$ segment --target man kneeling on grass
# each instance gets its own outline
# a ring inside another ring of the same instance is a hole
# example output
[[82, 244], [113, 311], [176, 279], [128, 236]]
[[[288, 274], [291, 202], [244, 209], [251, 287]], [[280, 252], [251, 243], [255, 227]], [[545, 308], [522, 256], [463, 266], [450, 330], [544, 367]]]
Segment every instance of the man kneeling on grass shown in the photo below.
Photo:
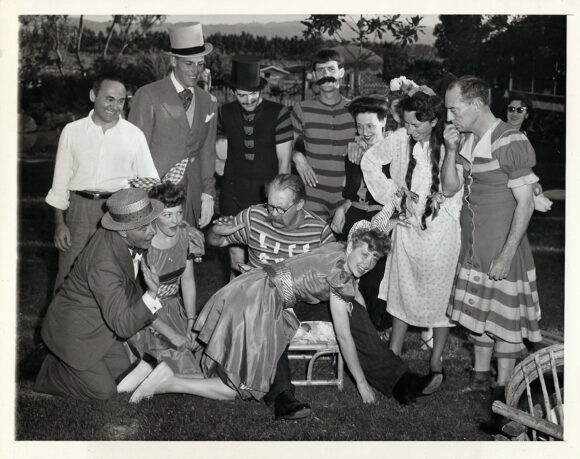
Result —
[[[42, 339], [50, 351], [43, 362], [33, 389], [38, 392], [68, 396], [80, 399], [108, 399], [120, 391], [115, 381], [128, 372], [121, 384], [134, 388], [151, 370], [150, 366], [142, 362], [129, 372], [130, 362], [123, 341], [153, 321], [157, 310], [162, 307], [157, 297], [159, 279], [154, 269], [149, 269], [141, 254], [148, 249], [156, 232], [154, 221], [165, 207], [161, 202], [149, 198], [146, 192], [140, 189], [123, 189], [113, 194], [107, 201], [108, 211], [101, 220], [101, 226], [77, 260], [72, 270], [50, 305], [41, 330]], [[142, 287], [140, 271], [146, 288], [145, 294]]]

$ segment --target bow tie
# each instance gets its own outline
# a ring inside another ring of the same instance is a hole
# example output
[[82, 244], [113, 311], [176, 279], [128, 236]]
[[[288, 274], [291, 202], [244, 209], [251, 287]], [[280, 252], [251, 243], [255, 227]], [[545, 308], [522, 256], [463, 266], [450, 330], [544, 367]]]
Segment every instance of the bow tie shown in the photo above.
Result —
[[129, 250], [132, 258], [135, 259], [140, 259], [147, 253], [147, 249], [144, 249], [136, 247], [132, 246], [134, 247], [129, 247]]
[[178, 93], [178, 94], [182, 101], [185, 111], [187, 111], [191, 104], [193, 97], [193, 93], [188, 89], [184, 89], [184, 90]]

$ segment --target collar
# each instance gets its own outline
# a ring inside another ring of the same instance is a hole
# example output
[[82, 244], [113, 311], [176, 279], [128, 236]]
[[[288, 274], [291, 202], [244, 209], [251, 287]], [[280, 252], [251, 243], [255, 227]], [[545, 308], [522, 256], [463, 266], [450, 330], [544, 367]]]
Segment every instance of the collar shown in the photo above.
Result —
[[130, 246], [128, 249], [131, 256], [134, 261], [138, 261], [147, 253], [147, 249], [137, 248], [139, 247]]
[[469, 133], [465, 137], [459, 152], [460, 156], [461, 156], [471, 163], [472, 163], [475, 158], [492, 159], [491, 138], [492, 133], [496, 129], [500, 122], [500, 119], [496, 119], [495, 121], [482, 136], [474, 148], [475, 137], [473, 133]]
[[327, 107], [333, 108], [337, 106], [342, 103], [345, 99], [343, 95], [339, 93], [339, 100], [333, 104], [329, 104], [321, 100], [320, 95], [317, 99], [321, 104]]
[[[97, 128], [102, 130], [102, 127], [98, 125], [94, 122], [93, 117], [94, 109], [91, 109], [87, 117], [87, 126], [86, 124], [87, 129], [93, 129]], [[114, 125], [107, 129], [108, 130], [116, 128], [121, 120], [123, 119], [121, 115], [120, 115], [117, 121]]]
[[[179, 93], [186, 89], [177, 79], [175, 76], [173, 70], [170, 75], [171, 82], [172, 82], [177, 92]], [[186, 88], [189, 89], [192, 93], [193, 94], [194, 93], [194, 89], [195, 88], [191, 87]]]

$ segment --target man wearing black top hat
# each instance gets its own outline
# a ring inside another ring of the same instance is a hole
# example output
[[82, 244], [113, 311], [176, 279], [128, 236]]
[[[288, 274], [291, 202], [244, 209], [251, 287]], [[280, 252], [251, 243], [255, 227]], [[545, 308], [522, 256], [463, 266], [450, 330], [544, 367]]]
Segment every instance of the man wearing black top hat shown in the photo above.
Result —
[[217, 100], [198, 86], [196, 81], [205, 68], [204, 57], [212, 51], [213, 47], [210, 43], [204, 42], [201, 24], [197, 22], [191, 23], [176, 23], [168, 29], [171, 45], [171, 51], [166, 53], [170, 56], [172, 69], [171, 74], [161, 80], [146, 85], [138, 90], [133, 98], [129, 121], [138, 126], [145, 134], [159, 176], [163, 176], [168, 170], [185, 158], [190, 158], [185, 175], [187, 195], [184, 211], [185, 220], [193, 226], [204, 227], [210, 222], [214, 212], [215, 184]]
[[[226, 79], [237, 100], [223, 105], [218, 109], [218, 142], [225, 141], [227, 145], [227, 156], [224, 172], [224, 182], [220, 197], [220, 213], [225, 216], [236, 215], [248, 207], [265, 202], [264, 185], [273, 179], [278, 173], [289, 173], [293, 131], [288, 107], [262, 98], [262, 91], [268, 82], [260, 76], [260, 60], [253, 56], [234, 56], [232, 60], [232, 73]], [[245, 263], [243, 248], [232, 246], [230, 250], [232, 277], [234, 277], [240, 263]]]

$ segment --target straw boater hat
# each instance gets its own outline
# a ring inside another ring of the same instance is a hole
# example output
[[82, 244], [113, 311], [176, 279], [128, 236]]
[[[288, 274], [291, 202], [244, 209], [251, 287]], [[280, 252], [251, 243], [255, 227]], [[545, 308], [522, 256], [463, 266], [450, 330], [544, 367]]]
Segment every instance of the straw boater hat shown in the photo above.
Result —
[[146, 225], [150, 223], [158, 217], [164, 209], [164, 204], [158, 200], [150, 199], [146, 191], [138, 188], [130, 188], [118, 191], [111, 196], [107, 201], [108, 212], [101, 218], [101, 223], [104, 228], [115, 231], [126, 231], [136, 229]]
[[267, 85], [267, 79], [260, 77], [260, 61], [258, 57], [250, 56], [234, 56], [232, 59], [232, 70], [231, 75], [226, 76], [224, 79], [226, 83], [234, 89], [238, 89], [252, 92], [261, 90]]
[[202, 29], [202, 25], [198, 22], [184, 22], [174, 24], [168, 28], [171, 46], [171, 51], [165, 53], [171, 56], [178, 57], [202, 57], [212, 52], [213, 46], [209, 43], [204, 43]]

